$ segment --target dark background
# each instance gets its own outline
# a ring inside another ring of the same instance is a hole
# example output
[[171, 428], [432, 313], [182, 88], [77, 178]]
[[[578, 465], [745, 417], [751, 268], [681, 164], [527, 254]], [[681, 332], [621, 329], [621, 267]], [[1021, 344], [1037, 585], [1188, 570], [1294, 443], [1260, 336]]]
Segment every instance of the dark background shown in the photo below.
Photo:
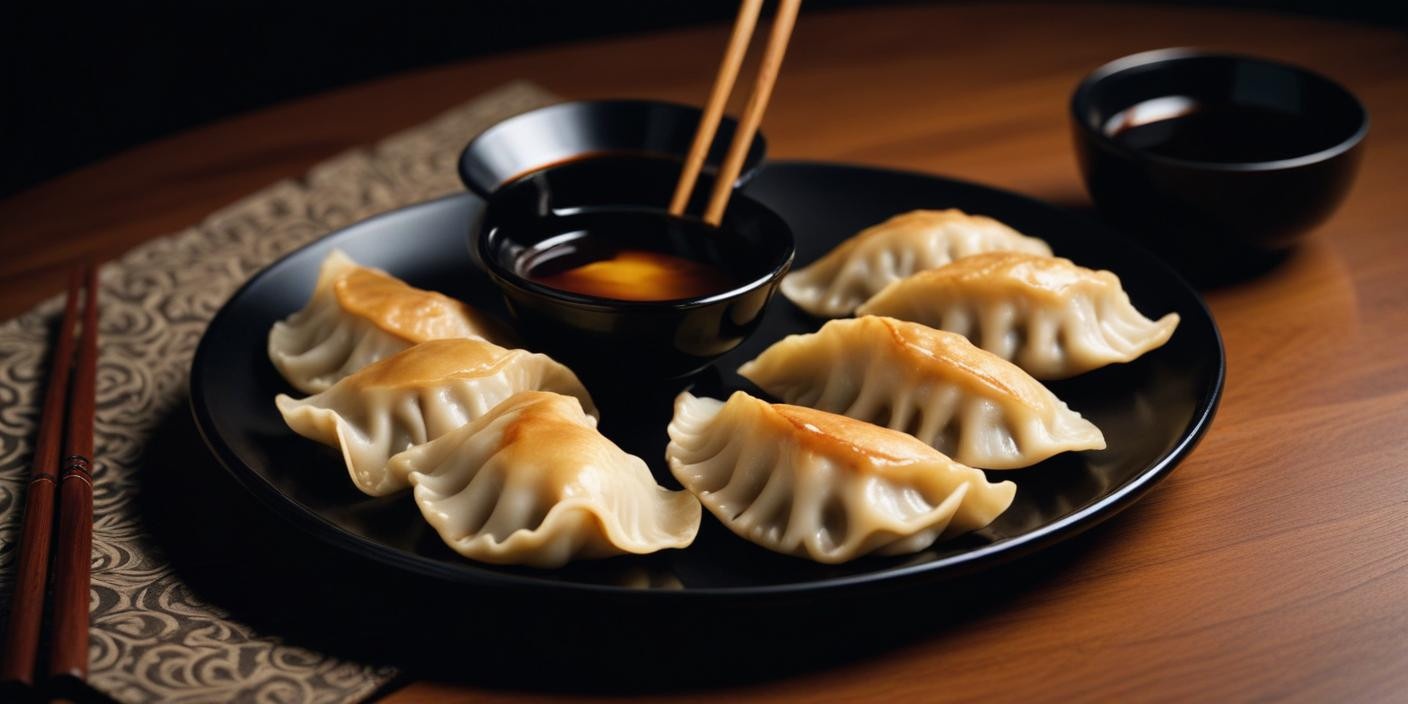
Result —
[[[708, 22], [727, 22], [737, 10], [736, 0], [502, 0], [459, 2], [415, 0], [394, 3], [246, 1], [110, 3], [30, 2], [20, 0], [0, 6], [0, 197], [128, 148], [190, 127], [288, 99], [418, 67], [518, 48]], [[1270, 9], [1403, 27], [1408, 23], [1406, 0], [1191, 0], [1181, 3]], [[859, 0], [806, 0], [806, 11], [864, 3]]]

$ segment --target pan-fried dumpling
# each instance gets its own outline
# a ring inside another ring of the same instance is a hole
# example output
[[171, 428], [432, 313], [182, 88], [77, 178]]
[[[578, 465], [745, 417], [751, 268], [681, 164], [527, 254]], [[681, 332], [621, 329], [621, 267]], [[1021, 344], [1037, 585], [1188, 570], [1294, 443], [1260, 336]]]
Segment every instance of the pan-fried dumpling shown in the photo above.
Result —
[[644, 461], [620, 449], [596, 429], [596, 420], [585, 413], [576, 398], [547, 392], [525, 391], [512, 396], [481, 417], [433, 441], [398, 454], [390, 462], [391, 473], [408, 477], [421, 512], [450, 548], [471, 559], [492, 563], [558, 567], [573, 559], [605, 557], [625, 553], [641, 554], [690, 545], [699, 529], [701, 514], [699, 502], [686, 491], [671, 491], [657, 485]]
[[980, 347], [1012, 361], [1038, 379], [1061, 379], [1117, 362], [1129, 362], [1167, 342], [1180, 320], [1173, 312], [1156, 321], [1144, 317], [1133, 306], [1114, 273], [1082, 268], [1065, 259], [1012, 253], [989, 253], [961, 259], [944, 267], [919, 273], [892, 284], [858, 309], [858, 314], [891, 316], [964, 335]]
[[767, 403], [740, 391], [724, 402], [683, 393], [676, 400], [666, 457], [674, 476], [735, 534], [769, 549], [826, 563], [840, 563], [869, 553], [902, 554], [920, 551], [936, 541], [985, 527], [1009, 506], [1016, 491], [1012, 482], [988, 483], [982, 471], [958, 463], [909, 435], [831, 413], [797, 406]]
[[769, 347], [756, 359], [742, 366], [737, 372], [781, 400], [847, 416], [908, 433], [962, 463], [996, 470], [1027, 467], [1060, 452], [1105, 448], [1102, 433], [1019, 367], [975, 346], [960, 335], [886, 317], [866, 316], [827, 322], [817, 333], [789, 336]]
[[304, 308], [272, 326], [268, 340], [268, 353], [274, 365], [291, 385], [307, 394], [324, 391], [337, 381], [371, 363], [427, 340], [455, 338], [478, 338], [501, 342], [502, 336], [493, 323], [464, 304], [439, 293], [417, 289], [380, 270], [358, 265], [341, 251], [332, 250], [323, 261], [313, 296]]
[[326, 391], [300, 400], [281, 394], [274, 400], [288, 426], [302, 436], [341, 449], [351, 478], [360, 490], [376, 497], [407, 487], [405, 479], [386, 472], [387, 461], [394, 453], [430, 441], [483, 415], [503, 400], [523, 390], [553, 391], [577, 397], [590, 413], [597, 412], [587, 391], [570, 370], [545, 355], [502, 348], [480, 339], [453, 339], [424, 342], [371, 365], [339, 381]]
[[842, 317], [850, 314], [860, 305], [891, 283], [917, 272], [942, 266], [958, 258], [991, 251], [1016, 251], [1045, 256], [1052, 255], [1050, 247], [1042, 240], [1024, 235], [992, 218], [968, 214], [956, 209], [941, 210], [917, 210], [904, 213], [861, 231], [812, 264], [785, 277], [780, 287], [785, 296], [810, 314], [826, 317]]

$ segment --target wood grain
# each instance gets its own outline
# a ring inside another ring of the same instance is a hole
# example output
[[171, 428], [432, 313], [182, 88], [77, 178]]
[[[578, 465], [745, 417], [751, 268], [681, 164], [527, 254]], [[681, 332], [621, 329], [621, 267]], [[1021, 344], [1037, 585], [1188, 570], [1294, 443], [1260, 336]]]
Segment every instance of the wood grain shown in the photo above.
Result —
[[[887, 8], [802, 14], [764, 126], [775, 156], [839, 160], [944, 173], [1009, 188], [1070, 207], [1087, 207], [1069, 139], [1065, 104], [1077, 79], [1103, 61], [1142, 50], [1182, 44], [1250, 52], [1304, 64], [1341, 81], [1364, 100], [1374, 118], [1359, 179], [1345, 206], [1282, 266], [1257, 280], [1207, 292], [1229, 353], [1228, 388], [1213, 429], [1193, 456], [1135, 508], [1102, 527], [1098, 553], [1010, 600], [1000, 612], [966, 621], [915, 643], [822, 672], [676, 697], [670, 700], [829, 701], [988, 700], [1401, 701], [1408, 689], [1408, 332], [1408, 213], [1403, 194], [1408, 156], [1408, 40], [1398, 33], [1354, 25], [1253, 13], [1156, 7], [1021, 4]], [[727, 26], [509, 54], [402, 76], [242, 116], [133, 151], [0, 203], [0, 315], [12, 315], [60, 288], [67, 263], [86, 254], [113, 255], [144, 239], [171, 231], [271, 181], [297, 176], [322, 158], [421, 121], [506, 79], [527, 78], [569, 97], [637, 96], [703, 102]], [[536, 695], [418, 682], [392, 695], [390, 701], [535, 701]]]
[[780, 0], [765, 44], [758, 62], [758, 67], [751, 90], [738, 119], [738, 125], [715, 179], [712, 191], [702, 218], [705, 222], [715, 226], [720, 224], [743, 164], [761, 124], [779, 74], [801, 6], [801, 0]]
[[675, 215], [683, 215], [702, 167], [715, 138], [718, 128], [752, 39], [762, 7], [762, 0], [742, 0], [721, 64], [698, 123], [690, 148], [686, 154], [680, 176], [668, 207], [668, 212]]

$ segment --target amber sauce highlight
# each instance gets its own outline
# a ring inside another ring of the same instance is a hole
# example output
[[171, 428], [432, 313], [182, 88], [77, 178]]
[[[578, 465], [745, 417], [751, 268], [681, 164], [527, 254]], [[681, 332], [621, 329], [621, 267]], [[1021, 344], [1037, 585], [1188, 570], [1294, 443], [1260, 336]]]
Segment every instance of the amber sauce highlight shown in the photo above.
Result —
[[605, 257], [551, 273], [540, 273], [536, 270], [529, 270], [528, 279], [558, 290], [611, 299], [639, 301], [673, 300], [703, 296], [727, 290], [732, 282], [719, 269], [707, 264], [664, 253], [641, 250], [622, 250]]

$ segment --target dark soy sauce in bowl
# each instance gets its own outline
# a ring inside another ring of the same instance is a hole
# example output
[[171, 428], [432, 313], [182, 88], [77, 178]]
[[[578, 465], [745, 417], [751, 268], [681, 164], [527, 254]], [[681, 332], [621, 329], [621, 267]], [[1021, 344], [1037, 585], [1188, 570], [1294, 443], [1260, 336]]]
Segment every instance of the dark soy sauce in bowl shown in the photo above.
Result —
[[1333, 147], [1339, 140], [1304, 115], [1268, 107], [1234, 103], [1208, 104], [1177, 96], [1168, 96], [1138, 104], [1115, 115], [1105, 125], [1105, 133], [1121, 144], [1137, 151], [1181, 160], [1220, 163], [1263, 162], [1293, 158]]

